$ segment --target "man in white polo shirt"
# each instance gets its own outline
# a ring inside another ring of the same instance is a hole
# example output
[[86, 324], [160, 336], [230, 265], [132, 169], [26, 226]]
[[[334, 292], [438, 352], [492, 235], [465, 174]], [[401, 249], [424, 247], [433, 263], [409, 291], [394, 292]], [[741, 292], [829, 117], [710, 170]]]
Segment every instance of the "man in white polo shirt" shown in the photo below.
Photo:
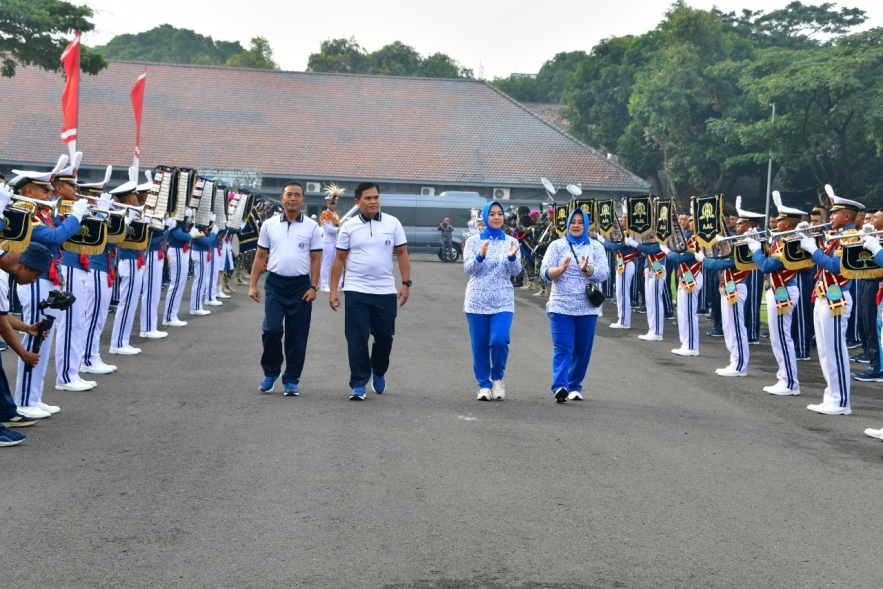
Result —
[[249, 296], [259, 303], [261, 298], [257, 283], [269, 255], [268, 274], [265, 283], [265, 319], [263, 325], [263, 353], [260, 361], [265, 375], [259, 386], [262, 392], [271, 392], [280, 377], [283, 360], [282, 338], [284, 333], [284, 354], [286, 369], [282, 377], [285, 396], [299, 396], [298, 384], [303, 368], [310, 326], [312, 301], [316, 298], [317, 284], [319, 280], [322, 254], [322, 241], [318, 224], [301, 212], [305, 200], [303, 187], [298, 182], [290, 182], [284, 186], [281, 198], [283, 212], [266, 220], [261, 227], [251, 274]]
[[[382, 394], [386, 388], [385, 375], [388, 368], [394, 333], [397, 306], [403, 306], [408, 300], [411, 281], [406, 237], [401, 224], [396, 218], [380, 211], [379, 186], [366, 181], [355, 188], [355, 202], [361, 212], [341, 226], [337, 238], [337, 252], [331, 273], [329, 303], [336, 312], [340, 305], [338, 286], [345, 263], [346, 273], [343, 288], [345, 292], [345, 330], [350, 368], [350, 400], [364, 401], [366, 388], [369, 380], [375, 393]], [[393, 253], [397, 254], [402, 281], [401, 289], [397, 293], [393, 268]], [[369, 355], [368, 345], [370, 336], [375, 338]]]

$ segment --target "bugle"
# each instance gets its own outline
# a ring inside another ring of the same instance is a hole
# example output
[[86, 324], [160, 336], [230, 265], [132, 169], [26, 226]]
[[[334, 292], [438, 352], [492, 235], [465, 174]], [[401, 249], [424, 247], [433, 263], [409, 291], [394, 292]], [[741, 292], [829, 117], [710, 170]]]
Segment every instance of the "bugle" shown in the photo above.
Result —
[[44, 201], [14, 194], [10, 197], [12, 201], [26, 203], [36, 206], [51, 209], [53, 214], [56, 214], [59, 201]]
[[781, 232], [774, 232], [768, 229], [766, 231], [767, 237], [770, 242], [779, 237], [783, 237], [792, 236], [798, 234], [804, 234], [809, 237], [819, 237], [832, 228], [832, 223], [826, 223], [824, 224], [794, 229]]
[[879, 230], [881, 231], [851, 233], [847, 234], [833, 235], [825, 235], [825, 244], [835, 241], [852, 238], [858, 238], [860, 239], [866, 236], [878, 236], [883, 235], [883, 230]]
[[724, 242], [735, 241], [737, 245], [738, 243], [742, 243], [745, 239], [750, 238], [760, 241], [766, 240], [768, 238], [766, 236], [761, 234], [761, 232], [757, 231], [748, 231], [747, 233], [721, 237], [719, 236], [715, 242]]

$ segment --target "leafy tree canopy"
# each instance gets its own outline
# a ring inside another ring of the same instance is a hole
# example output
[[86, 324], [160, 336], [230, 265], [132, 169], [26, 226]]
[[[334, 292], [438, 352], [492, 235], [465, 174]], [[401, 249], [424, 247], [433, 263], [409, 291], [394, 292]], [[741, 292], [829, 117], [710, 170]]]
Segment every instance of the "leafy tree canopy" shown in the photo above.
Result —
[[209, 36], [204, 36], [188, 29], [179, 29], [168, 24], [163, 24], [147, 31], [135, 34], [124, 34], [116, 36], [104, 46], [95, 48], [104, 53], [105, 57], [112, 60], [140, 61], [149, 62], [209, 65], [224, 65], [232, 56], [247, 52], [239, 42], [215, 41]]
[[314, 53], [309, 56], [307, 70], [315, 72], [385, 75], [412, 77], [473, 78], [473, 70], [460, 66], [453, 58], [441, 53], [436, 53], [424, 58], [412, 47], [397, 40], [371, 53], [362, 48], [354, 38], [341, 38], [321, 42], [319, 53]]
[[494, 86], [518, 100], [526, 102], [562, 103], [567, 78], [573, 74], [579, 65], [589, 56], [583, 51], [557, 53], [551, 60], [545, 62], [535, 77], [531, 77], [514, 74], [506, 78], [498, 78], [492, 81]]
[[232, 55], [225, 63], [226, 66], [235, 67], [278, 70], [280, 68], [273, 59], [273, 52], [267, 39], [263, 37], [256, 37], [251, 39], [250, 48], [246, 51]]
[[[68, 2], [57, 0], [0, 0], [0, 74], [4, 77], [14, 77], [17, 65], [35, 65], [46, 70], [57, 71], [61, 70], [60, 55], [77, 30], [87, 32], [95, 29], [90, 19], [94, 13], [87, 6], [76, 6]], [[81, 46], [81, 68], [84, 73], [95, 74], [108, 66], [101, 54]]]

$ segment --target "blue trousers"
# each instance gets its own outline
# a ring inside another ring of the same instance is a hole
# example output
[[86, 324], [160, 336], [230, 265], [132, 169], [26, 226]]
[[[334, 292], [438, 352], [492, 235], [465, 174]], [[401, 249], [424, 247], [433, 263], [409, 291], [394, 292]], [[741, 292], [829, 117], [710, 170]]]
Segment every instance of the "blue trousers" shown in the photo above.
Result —
[[593, 342], [597, 321], [597, 315], [574, 316], [555, 313], [548, 313], [553, 344], [552, 371], [552, 392], [562, 387], [571, 392], [582, 392], [582, 382], [586, 374], [591, 355]]
[[2, 361], [0, 361], [0, 421], [12, 418], [18, 415], [17, 411], [17, 407], [12, 397], [8, 381], [2, 366]]
[[287, 367], [282, 375], [283, 384], [298, 383], [303, 369], [310, 327], [312, 303], [304, 302], [302, 298], [310, 284], [310, 275], [290, 277], [269, 273], [265, 282], [265, 316], [262, 335], [263, 349], [261, 364], [265, 376], [276, 377], [281, 373], [283, 358], [283, 346], [282, 342], [284, 334], [284, 357]]
[[510, 333], [513, 316], [513, 312], [501, 312], [493, 314], [477, 314], [467, 313], [466, 316], [469, 326], [472, 350], [474, 375], [480, 388], [492, 388], [492, 381], [502, 381], [509, 353]]
[[793, 312], [792, 333], [795, 349], [795, 354], [798, 359], [810, 357], [810, 343], [814, 335], [813, 304], [811, 298], [815, 283], [813, 268], [798, 271], [796, 276], [799, 293], [799, 305]]
[[761, 302], [763, 299], [763, 289], [764, 275], [758, 270], [753, 270], [749, 274], [745, 281], [747, 291], [744, 309], [744, 320], [749, 342], [757, 342], [760, 338], [760, 314]]
[[[350, 371], [350, 388], [366, 386], [372, 374], [383, 376], [387, 371], [393, 342], [397, 312], [397, 294], [371, 294], [345, 290], [345, 335], [347, 340]], [[369, 355], [368, 343], [371, 336], [375, 338]]]

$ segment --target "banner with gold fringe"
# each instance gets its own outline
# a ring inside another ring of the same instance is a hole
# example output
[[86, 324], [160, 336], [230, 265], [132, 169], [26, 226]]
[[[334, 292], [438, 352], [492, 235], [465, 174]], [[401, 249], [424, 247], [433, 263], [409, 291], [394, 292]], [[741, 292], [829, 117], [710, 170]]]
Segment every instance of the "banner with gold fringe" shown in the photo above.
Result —
[[634, 197], [628, 197], [625, 199], [626, 219], [626, 228], [634, 239], [640, 239], [652, 233], [654, 229], [652, 221], [653, 204], [651, 195]]
[[62, 248], [66, 251], [78, 254], [93, 255], [103, 254], [107, 241], [107, 225], [103, 220], [89, 217], [82, 220], [81, 223], [80, 231], [62, 244]]
[[691, 197], [691, 206], [695, 236], [700, 248], [713, 248], [718, 236], [722, 234], [724, 225], [723, 220], [723, 195], [706, 195]]
[[32, 227], [31, 212], [24, 208], [19, 208], [15, 206], [9, 206], [4, 213], [4, 228], [0, 235], [0, 249], [7, 252], [21, 252], [25, 251], [30, 243], [33, 226]]

